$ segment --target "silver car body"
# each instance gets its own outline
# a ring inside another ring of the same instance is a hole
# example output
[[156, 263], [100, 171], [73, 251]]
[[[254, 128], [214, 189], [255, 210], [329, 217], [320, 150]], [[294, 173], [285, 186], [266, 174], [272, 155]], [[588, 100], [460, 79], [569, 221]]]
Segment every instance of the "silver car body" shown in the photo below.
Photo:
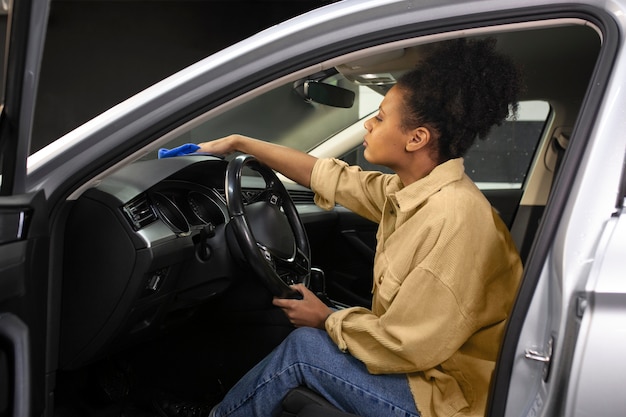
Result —
[[[186, 129], [276, 85], [330, 67], [341, 61], [355, 61], [374, 52], [389, 51], [405, 43], [484, 33], [507, 24], [512, 29], [564, 24], [598, 25], [603, 44], [593, 78], [572, 133], [568, 152], [555, 182], [564, 192], [552, 194], [536, 241], [525, 269], [525, 283], [520, 290], [521, 301], [516, 305], [502, 352], [508, 359], [496, 369], [494, 394], [488, 416], [617, 416], [626, 414], [626, 276], [626, 217], [623, 212], [626, 141], [626, 92], [623, 85], [626, 78], [626, 0], [601, 1], [507, 0], [492, 1], [438, 0], [346, 0], [327, 6], [268, 29], [195, 64], [136, 95], [71, 132], [28, 158], [24, 192], [44, 190], [50, 204], [52, 222], [63, 201], [75, 199], [104, 177], [144, 155], [154, 152]], [[31, 65], [33, 75], [38, 73], [41, 46], [32, 48]], [[55, 268], [50, 268], [49, 285], [55, 287]], [[48, 370], [54, 369], [55, 359], [49, 357]], [[33, 116], [25, 114], [25, 126]]]

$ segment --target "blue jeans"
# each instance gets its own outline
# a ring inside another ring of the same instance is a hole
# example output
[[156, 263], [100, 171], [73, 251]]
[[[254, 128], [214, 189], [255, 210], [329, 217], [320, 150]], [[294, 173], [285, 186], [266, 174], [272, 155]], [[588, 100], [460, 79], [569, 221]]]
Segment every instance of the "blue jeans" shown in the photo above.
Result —
[[270, 354], [245, 375], [227, 394], [221, 403], [215, 410], [215, 417], [271, 417], [280, 415], [281, 401], [291, 389], [300, 386], [306, 386], [319, 393], [339, 409], [365, 417], [395, 416], [410, 417], [419, 417], [405, 374], [371, 375], [363, 363], [349, 354], [341, 352], [325, 331], [311, 328], [299, 328], [294, 331]]

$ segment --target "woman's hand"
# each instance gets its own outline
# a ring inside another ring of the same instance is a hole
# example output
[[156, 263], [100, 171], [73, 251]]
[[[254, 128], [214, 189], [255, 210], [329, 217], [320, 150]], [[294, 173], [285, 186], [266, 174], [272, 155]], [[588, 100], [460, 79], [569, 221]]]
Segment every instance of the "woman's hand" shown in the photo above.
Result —
[[303, 299], [283, 299], [275, 297], [273, 301], [274, 305], [281, 308], [285, 313], [292, 324], [297, 327], [311, 327], [323, 329], [327, 317], [334, 311], [325, 304], [312, 292], [302, 284], [296, 284], [291, 287], [303, 295]]
[[240, 137], [239, 135], [231, 135], [223, 138], [197, 144], [201, 147], [196, 152], [200, 153], [204, 153], [221, 156], [226, 156], [238, 150], [236, 142]]

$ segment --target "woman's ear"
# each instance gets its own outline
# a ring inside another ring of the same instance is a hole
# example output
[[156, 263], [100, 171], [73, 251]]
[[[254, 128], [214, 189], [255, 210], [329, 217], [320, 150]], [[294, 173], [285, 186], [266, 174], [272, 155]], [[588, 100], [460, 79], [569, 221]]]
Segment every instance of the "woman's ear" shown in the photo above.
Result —
[[413, 152], [426, 147], [433, 138], [429, 128], [421, 126], [416, 128], [411, 131], [411, 135], [406, 145], [405, 150], [408, 152]]

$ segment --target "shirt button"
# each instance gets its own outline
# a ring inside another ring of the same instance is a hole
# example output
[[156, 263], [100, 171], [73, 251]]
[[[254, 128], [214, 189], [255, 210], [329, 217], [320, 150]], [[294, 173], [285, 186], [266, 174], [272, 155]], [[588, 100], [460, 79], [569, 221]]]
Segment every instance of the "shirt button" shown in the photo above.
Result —
[[383, 281], [383, 275], [381, 275], [378, 280], [378, 281], [380, 285]]

